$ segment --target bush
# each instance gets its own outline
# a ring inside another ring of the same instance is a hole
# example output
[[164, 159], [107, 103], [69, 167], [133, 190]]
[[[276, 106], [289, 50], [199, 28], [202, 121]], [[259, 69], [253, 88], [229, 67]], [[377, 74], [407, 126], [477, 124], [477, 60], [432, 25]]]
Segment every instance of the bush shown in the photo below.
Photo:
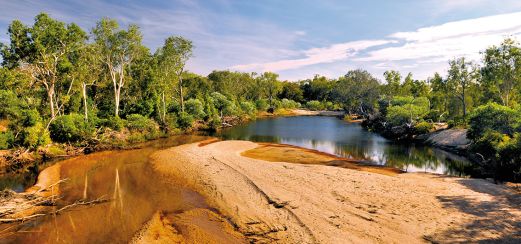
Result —
[[255, 104], [258, 111], [266, 111], [269, 107], [268, 101], [264, 99], [260, 99], [256, 101]]
[[417, 123], [414, 128], [415, 128], [415, 132], [418, 134], [424, 134], [428, 133], [433, 129], [433, 125], [430, 123], [423, 121], [418, 123]]
[[323, 110], [323, 105], [320, 101], [312, 100], [313, 101], [308, 101], [306, 104], [306, 106], [308, 109], [317, 111], [318, 110]]
[[284, 98], [284, 99], [281, 100], [281, 107], [287, 109], [292, 109], [300, 107], [300, 103], [295, 102], [295, 101]]
[[408, 123], [413, 123], [422, 119], [429, 113], [429, 102], [427, 98], [423, 97], [416, 98], [408, 97], [395, 97], [391, 102], [391, 106], [387, 107], [386, 120], [392, 124], [396, 126], [401, 125]]
[[83, 116], [78, 114], [68, 114], [70, 115], [59, 116], [51, 123], [49, 128], [50, 136], [53, 141], [60, 142], [78, 142], [87, 139], [91, 138], [95, 130], [95, 128], [92, 124], [85, 120]]
[[256, 111], [256, 106], [251, 102], [246, 101], [242, 101], [241, 103], [240, 101], [240, 109], [247, 115], [251, 117], [255, 117], [256, 115], [257, 109]]
[[203, 119], [206, 115], [206, 113], [204, 111], [204, 107], [201, 101], [197, 99], [190, 99], [185, 102], [185, 110], [186, 112], [194, 117], [194, 119]]
[[114, 117], [112, 116], [106, 119], [100, 119], [99, 122], [100, 125], [118, 131], [120, 131], [125, 127], [126, 121], [118, 117]]
[[185, 112], [181, 112], [178, 117], [177, 122], [179, 127], [183, 129], [186, 129], [191, 128], [194, 120], [193, 116]]
[[[134, 140], [129, 138], [129, 142], [143, 142], [141, 141], [157, 138], [159, 135], [158, 124], [153, 120], [139, 114], [132, 114], [127, 116], [127, 127], [131, 132], [131, 136], [134, 136], [134, 138], [144, 137], [144, 140]], [[142, 135], [140, 136], [136, 134]]]
[[521, 181], [521, 146], [521, 112], [508, 107], [503, 106], [493, 103], [489, 103], [474, 110], [471, 114], [469, 120], [469, 129], [467, 133], [467, 137], [472, 140], [471, 151], [478, 153], [486, 159], [484, 164], [481, 165], [483, 176], [488, 177], [492, 176], [496, 179], [516, 181]]
[[9, 131], [5, 132], [1, 132], [0, 135], [0, 149], [5, 150], [3, 149], [8, 149], [12, 147], [14, 140], [14, 135]]
[[513, 136], [514, 132], [519, 131], [521, 123], [521, 113], [511, 108], [493, 103], [484, 105], [477, 108], [472, 112], [469, 118], [469, 129], [467, 135], [470, 140], [479, 140], [487, 130], [493, 130], [505, 135]]
[[26, 128], [22, 133], [22, 145], [28, 147], [33, 148], [37, 148], [37, 147], [46, 145], [51, 143], [50, 135], [48, 130], [46, 130], [44, 126], [40, 121], [33, 126]]

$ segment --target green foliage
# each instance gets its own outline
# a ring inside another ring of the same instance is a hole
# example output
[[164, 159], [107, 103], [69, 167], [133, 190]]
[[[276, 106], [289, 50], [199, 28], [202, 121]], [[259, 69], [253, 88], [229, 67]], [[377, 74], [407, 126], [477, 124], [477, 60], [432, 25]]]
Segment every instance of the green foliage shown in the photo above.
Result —
[[8, 131], [6, 132], [0, 132], [0, 149], [2, 150], [11, 148], [14, 142], [14, 136], [12, 132]]
[[186, 112], [194, 117], [194, 119], [203, 119], [206, 115], [206, 113], [204, 111], [204, 107], [201, 101], [197, 99], [190, 99], [185, 102], [185, 110]]
[[185, 112], [181, 112], [178, 117], [177, 122], [179, 127], [183, 129], [187, 129], [191, 128], [193, 124], [194, 118], [193, 116]]
[[269, 107], [268, 101], [264, 99], [260, 99], [256, 101], [255, 102], [255, 103], [257, 110], [262, 111], [266, 111]]
[[56, 142], [79, 142], [91, 138], [95, 130], [94, 126], [88, 121], [86, 121], [82, 115], [76, 114], [71, 114], [67, 115], [59, 116], [50, 124], [49, 130], [51, 139]]
[[471, 140], [478, 140], [483, 137], [487, 130], [492, 130], [505, 135], [512, 136], [517, 131], [519, 131], [521, 124], [521, 113], [511, 108], [494, 103], [488, 103], [488, 104], [481, 106], [474, 110], [470, 116], [469, 123], [469, 128], [467, 136]]
[[323, 110], [324, 108], [323, 104], [319, 101], [314, 100], [307, 102], [305, 106], [307, 106], [305, 107], [311, 110], [317, 111], [319, 110]]
[[51, 143], [51, 140], [49, 132], [41, 122], [39, 122], [34, 125], [30, 127], [28, 127], [21, 133], [22, 145], [31, 148], [36, 148], [40, 146], [44, 146]]
[[387, 109], [386, 120], [393, 125], [413, 124], [422, 119], [429, 111], [429, 102], [427, 98], [423, 97], [416, 98], [410, 97], [396, 97], [391, 101], [391, 105]]
[[423, 121], [416, 124], [415, 124], [414, 128], [416, 133], [419, 134], [423, 134], [428, 133], [433, 129], [433, 125], [432, 124], [428, 122]]
[[125, 120], [118, 117], [116, 117], [110, 116], [109, 118], [100, 120], [99, 123], [102, 126], [107, 127], [116, 131], [120, 131], [124, 128], [125, 128], [126, 121]]
[[242, 101], [241, 103], [240, 101], [240, 108], [242, 111], [244, 113], [250, 117], [250, 118], [254, 118], [256, 116], [257, 110], [255, 105], [251, 102], [246, 101]]
[[285, 98], [281, 100], [281, 107], [287, 109], [292, 109], [299, 108], [301, 106], [300, 103], [294, 101]]

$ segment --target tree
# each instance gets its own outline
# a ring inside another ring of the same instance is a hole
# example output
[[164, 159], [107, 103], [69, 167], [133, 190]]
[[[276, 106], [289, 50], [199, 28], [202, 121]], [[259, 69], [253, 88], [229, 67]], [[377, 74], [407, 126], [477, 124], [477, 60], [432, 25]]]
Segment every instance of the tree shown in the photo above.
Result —
[[114, 95], [114, 115], [119, 118], [119, 111], [121, 96], [121, 89], [125, 86], [128, 66], [133, 62], [133, 60], [143, 53], [145, 49], [141, 44], [142, 39], [142, 35], [137, 25], [129, 25], [128, 30], [120, 30], [119, 25], [116, 20], [104, 18], [97, 23], [95, 28], [92, 31], [96, 45], [100, 54], [101, 61], [106, 67], [113, 85]]
[[285, 98], [298, 102], [302, 102], [303, 100], [303, 92], [300, 88], [300, 87], [298, 83], [286, 81], [287, 82], [282, 82], [282, 90], [280, 94], [279, 93], [279, 98]]
[[97, 50], [93, 44], [86, 44], [79, 48], [71, 55], [71, 61], [74, 67], [74, 69], [71, 73], [72, 80], [77, 80], [81, 82], [80, 86], [83, 105], [84, 111], [84, 118], [86, 122], [89, 116], [88, 115], [87, 90], [87, 86], [93, 86], [100, 77], [101, 69], [101, 65], [99, 61]]
[[165, 118], [166, 112], [165, 91], [175, 90], [178, 95], [181, 107], [181, 111], [184, 112], [184, 106], [183, 79], [182, 75], [187, 61], [192, 55], [192, 43], [191, 41], [178, 36], [173, 36], [166, 39], [163, 47], [159, 48], [155, 54], [158, 64], [158, 75], [162, 89], [163, 119]]
[[63, 104], [59, 104], [61, 100], [59, 96], [62, 92], [56, 90], [60, 88], [66, 89], [68, 95], [73, 84], [63, 84], [66, 80], [61, 78], [71, 62], [68, 60], [69, 54], [84, 43], [87, 38], [86, 34], [80, 27], [73, 23], [66, 25], [62, 22], [51, 18], [46, 13], [41, 13], [35, 17], [35, 23], [31, 28], [24, 25], [19, 21], [13, 21], [9, 27], [8, 32], [10, 36], [10, 45], [2, 47], [2, 53], [4, 60], [4, 65], [11, 68], [20, 67], [28, 72], [31, 76], [34, 82], [41, 84], [45, 89], [49, 106], [51, 121], [59, 113], [59, 109]]
[[496, 101], [495, 97], [499, 97], [501, 103], [505, 106], [511, 106], [513, 101], [520, 98], [519, 93], [521, 90], [521, 49], [516, 41], [508, 38], [503, 41], [500, 46], [493, 46], [487, 49], [484, 54], [483, 65], [481, 72], [483, 79], [482, 81], [489, 96], [486, 100], [491, 101]]
[[448, 102], [449, 92], [447, 84], [447, 80], [443, 79], [439, 73], [435, 73], [433, 77], [428, 80], [432, 89], [429, 95], [429, 99], [431, 102], [431, 106], [432, 110], [435, 114], [435, 120], [436, 118], [439, 122], [443, 116], [447, 113], [448, 109]]
[[400, 94], [401, 76], [401, 74], [397, 71], [394, 70], [384, 71], [384, 75], [386, 82], [386, 83], [383, 87], [383, 92], [387, 97], [392, 98], [392, 97]]
[[337, 101], [343, 104], [345, 110], [350, 113], [355, 112], [366, 115], [372, 110], [374, 109], [374, 106], [378, 99], [380, 90], [380, 85], [377, 79], [375, 78], [367, 71], [358, 69], [349, 71], [345, 76], [340, 78], [337, 83], [334, 90]]
[[465, 118], [467, 114], [467, 104], [466, 100], [467, 92], [471, 84], [475, 80], [476, 76], [476, 69], [471, 62], [467, 62], [464, 57], [460, 58], [449, 61], [450, 67], [448, 73], [448, 86], [455, 94], [455, 95], [461, 103], [463, 108], [463, 117]]
[[264, 92], [268, 98], [269, 102], [270, 108], [273, 108], [273, 97], [276, 97], [280, 92], [282, 88], [280, 83], [277, 79], [279, 75], [271, 72], [265, 72], [259, 77], [258, 78], [260, 82], [259, 82], [264, 89]]

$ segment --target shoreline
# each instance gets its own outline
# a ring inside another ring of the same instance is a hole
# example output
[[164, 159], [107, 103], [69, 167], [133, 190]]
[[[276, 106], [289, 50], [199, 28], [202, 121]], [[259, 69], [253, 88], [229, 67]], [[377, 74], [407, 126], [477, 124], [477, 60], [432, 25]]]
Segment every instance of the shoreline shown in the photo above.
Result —
[[[221, 141], [208, 144], [188, 144], [156, 152], [153, 156], [153, 168], [167, 177], [178, 178], [207, 198], [209, 203], [230, 219], [250, 241], [272, 241], [309, 243], [316, 242], [328, 243], [337, 241], [370, 242], [392, 241], [435, 242], [502, 240], [518, 238], [516, 230], [521, 222], [521, 210], [515, 208], [520, 201], [519, 196], [506, 187], [478, 179], [469, 179], [417, 173], [398, 174], [394, 176], [345, 168], [322, 165], [274, 162], [242, 156], [244, 152], [258, 148], [259, 144], [246, 141]], [[487, 208], [482, 204], [494, 204], [495, 208]], [[472, 225], [474, 230], [465, 229]], [[503, 226], [500, 231], [495, 226]]]

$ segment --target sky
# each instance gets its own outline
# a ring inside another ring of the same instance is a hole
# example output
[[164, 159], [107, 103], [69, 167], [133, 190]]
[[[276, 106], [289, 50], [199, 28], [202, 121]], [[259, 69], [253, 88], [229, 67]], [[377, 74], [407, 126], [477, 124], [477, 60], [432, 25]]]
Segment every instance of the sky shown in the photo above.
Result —
[[346, 0], [322, 0], [318, 1], [298, 0], [174, 0], [166, 1], [150, 0], [146, 1], [98, 0], [0, 0], [0, 42], [8, 43], [7, 29], [10, 22], [15, 19], [21, 20], [28, 25], [32, 25], [34, 16], [41, 12], [46, 12], [55, 18], [65, 22], [74, 22], [89, 32], [97, 21], [103, 17], [115, 18], [124, 27], [130, 24], [137, 24], [143, 33], [143, 43], [154, 52], [168, 36], [179, 35], [194, 41], [194, 56], [188, 63], [188, 70], [205, 76], [213, 70], [229, 69], [234, 71], [257, 72], [271, 71], [279, 74], [281, 79], [293, 81], [310, 78], [317, 74], [332, 78], [340, 77], [352, 69], [366, 69], [381, 80], [383, 72], [393, 69], [404, 73], [412, 72], [415, 79], [425, 79], [437, 72], [444, 75], [448, 67], [448, 60], [463, 56], [480, 63], [480, 52], [492, 45], [498, 45], [506, 37], [514, 37], [521, 42], [521, 0], [368, 0], [364, 1]]

